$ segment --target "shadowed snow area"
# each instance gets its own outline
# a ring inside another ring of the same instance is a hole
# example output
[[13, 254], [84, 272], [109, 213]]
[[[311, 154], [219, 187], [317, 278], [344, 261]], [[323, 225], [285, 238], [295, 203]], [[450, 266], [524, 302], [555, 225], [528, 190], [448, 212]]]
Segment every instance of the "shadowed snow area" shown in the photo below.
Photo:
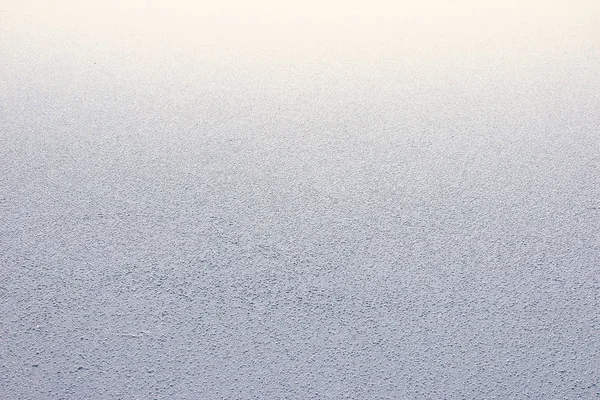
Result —
[[0, 1], [0, 399], [521, 399], [590, 399], [600, 397], [600, 4], [594, 1], [427, 1], [421, 6], [372, 2], [302, 4], [162, 1]]

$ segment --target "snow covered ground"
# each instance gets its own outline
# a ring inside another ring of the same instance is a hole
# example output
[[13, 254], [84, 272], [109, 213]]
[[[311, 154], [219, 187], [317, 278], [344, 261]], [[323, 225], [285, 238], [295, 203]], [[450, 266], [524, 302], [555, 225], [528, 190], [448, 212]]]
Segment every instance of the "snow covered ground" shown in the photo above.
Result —
[[600, 398], [600, 7], [594, 1], [520, 2], [427, 1], [421, 6], [350, 3], [338, 8], [324, 4], [212, 4], [158, 1], [92, 2], [1, 1], [0, 5], [0, 399], [447, 399], [522, 398], [555, 399]]

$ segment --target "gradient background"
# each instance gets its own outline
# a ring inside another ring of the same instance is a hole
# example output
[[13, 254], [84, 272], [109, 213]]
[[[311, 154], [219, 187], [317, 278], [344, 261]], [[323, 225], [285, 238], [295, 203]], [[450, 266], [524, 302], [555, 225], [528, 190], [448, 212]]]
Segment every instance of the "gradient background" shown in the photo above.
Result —
[[0, 1], [0, 397], [4, 399], [228, 399], [599, 398], [600, 392], [600, 1], [501, 1], [349, 2], [280, 2], [68, 1]]

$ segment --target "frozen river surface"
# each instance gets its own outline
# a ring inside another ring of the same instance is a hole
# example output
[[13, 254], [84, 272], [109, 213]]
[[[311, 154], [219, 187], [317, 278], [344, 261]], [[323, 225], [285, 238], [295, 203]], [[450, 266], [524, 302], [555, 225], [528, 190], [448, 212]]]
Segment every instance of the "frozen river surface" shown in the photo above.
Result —
[[600, 7], [591, 1], [539, 2], [428, 2], [423, 8], [351, 4], [339, 9], [311, 4], [288, 8], [265, 2], [255, 8], [226, 2], [209, 8], [191, 2], [129, 1], [124, 3], [3, 1], [0, 23], [0, 399], [521, 399], [599, 399], [600, 395]]

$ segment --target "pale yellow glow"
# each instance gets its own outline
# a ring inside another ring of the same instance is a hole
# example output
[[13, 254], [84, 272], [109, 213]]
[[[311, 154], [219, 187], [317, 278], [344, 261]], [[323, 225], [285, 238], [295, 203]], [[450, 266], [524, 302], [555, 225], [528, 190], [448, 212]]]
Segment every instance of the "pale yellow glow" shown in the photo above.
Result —
[[538, 64], [554, 62], [555, 56], [577, 48], [582, 43], [590, 47], [598, 43], [599, 32], [590, 31], [599, 15], [600, 2], [582, 0], [574, 1], [503, 1], [444, 0], [384, 2], [376, 1], [325, 2], [234, 1], [138, 0], [79, 1], [73, 0], [53, 1], [9, 1], [2, 15], [5, 56], [10, 64], [11, 55], [26, 53], [46, 58], [51, 62], [83, 54], [112, 69], [126, 79], [156, 78], [173, 71], [194, 73], [201, 69], [205, 77], [218, 68], [227, 68], [237, 74], [264, 75], [263, 80], [283, 68], [295, 70], [286, 74], [287, 81], [297, 79], [298, 85], [322, 72], [342, 77], [342, 70], [351, 68], [347, 80], [360, 73], [377, 75], [377, 69], [404, 67], [414, 74], [427, 75], [428, 82], [443, 81], [458, 70], [497, 70], [492, 73], [510, 77], [533, 75]]

